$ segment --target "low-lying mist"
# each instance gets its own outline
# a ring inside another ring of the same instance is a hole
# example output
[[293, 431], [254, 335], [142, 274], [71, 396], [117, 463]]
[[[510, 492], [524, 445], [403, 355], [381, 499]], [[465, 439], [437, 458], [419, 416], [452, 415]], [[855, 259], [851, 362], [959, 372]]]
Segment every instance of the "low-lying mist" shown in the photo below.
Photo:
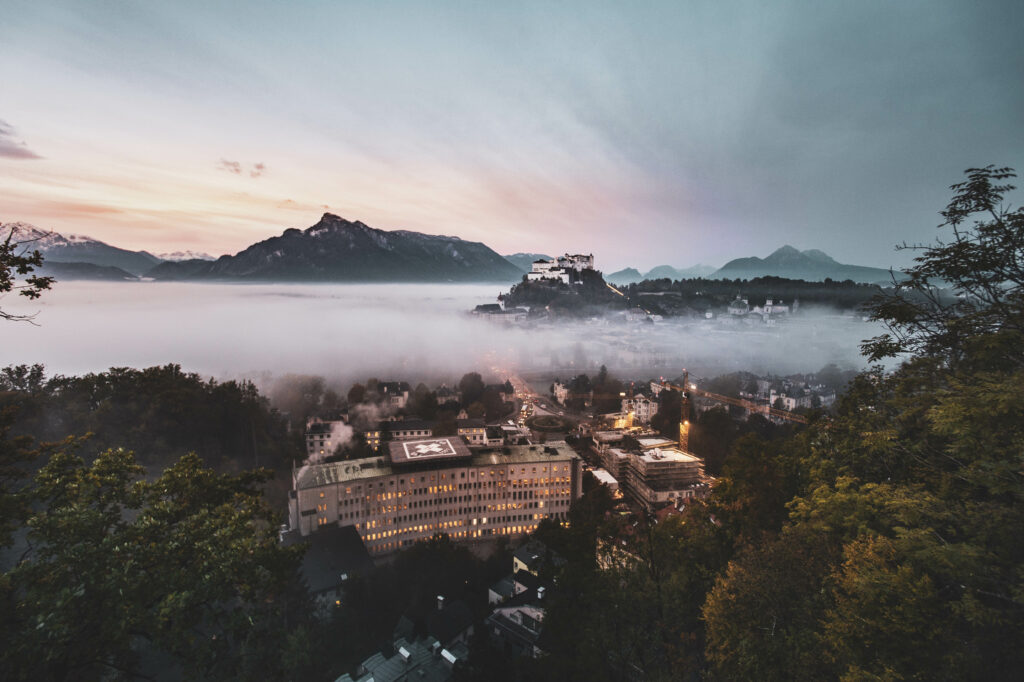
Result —
[[622, 376], [676, 376], [683, 367], [703, 377], [740, 370], [781, 375], [814, 371], [831, 362], [848, 369], [866, 365], [858, 350], [860, 340], [878, 334], [877, 326], [835, 311], [806, 312], [775, 327], [724, 326], [714, 321], [641, 323], [583, 322], [549, 323], [536, 326], [506, 326], [467, 314], [476, 304], [493, 302], [501, 290], [497, 285], [368, 285], [137, 283], [62, 282], [36, 302], [4, 299], [5, 310], [21, 313], [38, 311], [34, 324], [6, 323], [0, 329], [0, 365], [42, 363], [50, 375], [95, 372], [114, 366], [139, 367], [175, 363], [187, 370], [222, 379], [248, 377], [263, 385], [287, 373], [321, 375], [339, 387], [374, 375], [384, 379], [455, 381], [466, 371], [514, 370], [533, 374], [589, 371], [603, 364]]

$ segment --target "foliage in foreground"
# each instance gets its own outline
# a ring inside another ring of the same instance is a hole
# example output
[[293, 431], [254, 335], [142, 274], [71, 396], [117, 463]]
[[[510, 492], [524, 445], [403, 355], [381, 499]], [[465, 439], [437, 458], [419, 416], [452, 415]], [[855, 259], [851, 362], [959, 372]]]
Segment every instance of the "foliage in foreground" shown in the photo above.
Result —
[[7, 679], [96, 679], [144, 676], [170, 672], [203, 679], [252, 679], [287, 675], [282, 666], [296, 654], [288, 649], [302, 640], [281, 637], [289, 622], [302, 626], [292, 612], [301, 613], [301, 595], [290, 594], [300, 554], [278, 545], [274, 515], [263, 503], [261, 485], [268, 474], [263, 470], [231, 477], [204, 468], [196, 455], [187, 455], [152, 481], [142, 480], [144, 471], [125, 450], [107, 450], [88, 465], [65, 448], [52, 454], [29, 488], [17, 493], [28, 498], [31, 512], [25, 520], [27, 547], [19, 562], [2, 577], [3, 639], [0, 664]]
[[[740, 438], [725, 461], [720, 481], [707, 505], [693, 505], [680, 520], [604, 529], [633, 559], [604, 572], [585, 562], [566, 572], [548, 617], [550, 654], [539, 674], [545, 679], [880, 680], [1013, 680], [1024, 664], [1024, 545], [1019, 539], [1024, 511], [1024, 211], [1005, 209], [1003, 200], [1011, 170], [991, 168], [971, 169], [943, 216], [954, 238], [923, 250], [908, 282], [875, 302], [875, 318], [889, 325], [889, 334], [867, 342], [864, 350], [876, 359], [899, 353], [906, 361], [891, 374], [876, 369], [858, 376], [838, 405], [835, 415], [785, 439]], [[957, 296], [942, 296], [935, 288], [940, 283], [953, 288]]]

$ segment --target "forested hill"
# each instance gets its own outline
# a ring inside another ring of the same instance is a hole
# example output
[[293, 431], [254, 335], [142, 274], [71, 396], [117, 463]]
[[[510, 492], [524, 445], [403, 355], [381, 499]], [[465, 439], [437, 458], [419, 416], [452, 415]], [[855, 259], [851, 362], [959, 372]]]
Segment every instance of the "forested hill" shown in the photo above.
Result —
[[162, 470], [190, 451], [198, 454], [205, 465], [224, 471], [239, 471], [263, 466], [284, 473], [290, 469], [292, 458], [302, 455], [301, 443], [288, 433], [287, 421], [273, 409], [252, 383], [206, 380], [175, 365], [143, 369], [113, 368], [105, 372], [75, 377], [46, 377], [42, 365], [0, 368], [0, 408], [11, 420], [12, 434], [32, 437], [36, 442], [58, 442], [73, 436], [91, 435], [77, 447], [80, 454], [90, 458], [111, 447], [133, 450], [142, 465]]
[[599, 272], [586, 272], [581, 284], [565, 284], [555, 281], [524, 281], [514, 286], [503, 298], [506, 307], [525, 306], [555, 315], [572, 316], [595, 315], [636, 306], [653, 313], [668, 316], [703, 316], [706, 312], [721, 313], [737, 296], [747, 299], [751, 305], [761, 305], [770, 298], [790, 306], [797, 300], [801, 307], [821, 307], [838, 310], [863, 310], [872, 299], [883, 291], [879, 286], [846, 281], [814, 281], [794, 280], [771, 276], [745, 280], [686, 279], [680, 280], [663, 279], [647, 280], [612, 289]]

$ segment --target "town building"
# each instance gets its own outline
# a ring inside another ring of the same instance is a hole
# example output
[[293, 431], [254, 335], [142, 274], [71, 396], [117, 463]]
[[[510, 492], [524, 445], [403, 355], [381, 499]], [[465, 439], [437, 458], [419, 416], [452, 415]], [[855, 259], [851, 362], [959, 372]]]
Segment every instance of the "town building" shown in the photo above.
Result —
[[545, 610], [537, 605], [525, 604], [496, 608], [486, 620], [485, 624], [492, 641], [505, 652], [537, 659], [543, 652], [537, 644], [542, 632]]
[[436, 392], [436, 398], [439, 406], [449, 403], [458, 403], [461, 399], [461, 394], [457, 389], [453, 389], [443, 384]]
[[651, 511], [667, 503], [674, 503], [703, 494], [707, 488], [703, 461], [697, 456], [679, 449], [674, 440], [654, 435], [634, 437], [640, 452], [627, 450], [623, 447], [613, 447], [617, 442], [621, 443], [622, 437], [617, 440], [612, 436], [618, 432], [598, 432], [595, 436], [597, 451], [604, 469], [617, 484], [618, 489], [646, 510]]
[[462, 437], [468, 442], [470, 446], [485, 446], [487, 443], [487, 428], [484, 419], [477, 419], [470, 418], [466, 419], [456, 419], [457, 434]]
[[383, 432], [380, 424], [375, 424], [363, 430], [357, 432], [363, 436], [370, 447], [375, 449], [379, 448], [382, 440]]
[[560, 266], [557, 260], [547, 260], [541, 259], [533, 262], [531, 271], [526, 275], [528, 281], [555, 280], [560, 281], [566, 284], [570, 283], [570, 276], [569, 272]]
[[328, 523], [354, 527], [373, 556], [387, 554], [441, 532], [458, 541], [484, 540], [500, 536], [517, 537], [532, 532], [543, 518], [565, 522], [571, 503], [582, 495], [582, 460], [562, 441], [543, 446], [525, 445], [471, 451], [460, 437], [448, 437], [390, 442], [386, 456], [304, 466], [294, 472], [289, 502], [289, 526], [305, 536]]
[[648, 397], [640, 394], [629, 397], [623, 397], [622, 402], [621, 411], [626, 414], [631, 416], [631, 426], [637, 424], [650, 424], [651, 418], [658, 412], [659, 406], [658, 402]]
[[420, 680], [424, 682], [445, 682], [452, 679], [455, 673], [454, 669], [459, 662], [468, 660], [468, 647], [464, 644], [458, 644], [450, 650], [442, 646], [438, 640], [432, 637], [417, 638], [399, 638], [394, 641], [390, 656], [379, 651], [363, 661], [359, 667], [355, 677], [347, 673], [337, 678], [334, 682], [394, 682]]
[[580, 274], [585, 270], [594, 270], [594, 258], [592, 254], [566, 254], [552, 260], [540, 259], [533, 262], [531, 270], [526, 276], [528, 281], [536, 281], [545, 280], [560, 281], [566, 284], [580, 281]]
[[602, 468], [598, 468], [591, 471], [598, 483], [607, 487], [614, 497], [619, 497], [619, 484], [617, 479], [606, 470]]
[[736, 317], [745, 316], [750, 310], [749, 300], [738, 296], [729, 305], [727, 309], [728, 314]]
[[649, 512], [666, 503], [675, 503], [681, 500], [692, 498], [703, 492], [705, 485], [703, 460], [693, 454], [673, 448], [652, 448], [639, 454], [631, 453], [625, 473], [626, 488], [636, 502], [642, 506]]
[[561, 268], [578, 272], [589, 269], [594, 270], [594, 258], [593, 254], [565, 254], [557, 259], [557, 263]]
[[430, 421], [410, 419], [408, 420], [403, 420], [384, 422], [380, 426], [386, 429], [392, 440], [398, 440], [398, 441], [422, 439], [431, 437], [434, 429], [435, 423]]
[[378, 391], [381, 395], [385, 403], [398, 410], [405, 409], [407, 404], [410, 392], [410, 385], [406, 382], [403, 381], [399, 382], [380, 382], [378, 385]]
[[328, 525], [304, 538], [296, 531], [289, 531], [282, 534], [281, 540], [284, 547], [304, 542], [308, 546], [303, 554], [300, 572], [313, 600], [315, 616], [328, 621], [334, 608], [341, 605], [345, 582], [357, 576], [370, 574], [374, 567], [374, 563], [355, 529], [349, 526]]
[[307, 422], [307, 426], [305, 434], [306, 456], [314, 459], [332, 455], [338, 446], [348, 441], [353, 433], [352, 429], [342, 420], [324, 420], [313, 418]]

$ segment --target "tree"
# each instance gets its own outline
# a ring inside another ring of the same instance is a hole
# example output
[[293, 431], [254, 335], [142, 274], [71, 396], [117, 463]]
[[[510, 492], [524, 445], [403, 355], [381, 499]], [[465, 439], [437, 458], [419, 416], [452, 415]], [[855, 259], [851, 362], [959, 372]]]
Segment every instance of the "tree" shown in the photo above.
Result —
[[707, 654], [714, 672], [712, 679], [739, 680], [835, 679], [822, 660], [817, 632], [818, 622], [827, 603], [822, 587], [830, 569], [830, 546], [818, 537], [804, 533], [787, 533], [777, 540], [752, 546], [730, 563], [708, 595], [703, 610], [708, 639]]
[[[25, 240], [16, 239], [16, 227], [9, 226], [6, 235], [0, 234], [0, 268], [0, 297], [11, 292], [16, 292], [20, 295], [33, 300], [39, 298], [45, 290], [49, 289], [54, 281], [53, 277], [47, 277], [31, 274], [43, 264], [43, 256], [39, 250], [29, 250], [35, 239]], [[31, 321], [34, 315], [19, 315], [0, 309], [0, 319], [11, 321]]]
[[459, 389], [461, 393], [463, 406], [469, 406], [481, 400], [485, 389], [485, 385], [480, 374], [476, 372], [471, 372], [464, 375], [459, 382]]
[[429, 390], [425, 384], [420, 383], [415, 390], [410, 396], [407, 411], [422, 419], [430, 421], [436, 419], [438, 411], [438, 405], [436, 393]]
[[365, 399], [366, 389], [362, 384], [354, 383], [348, 392], [347, 396], [347, 400], [350, 407], [362, 402]]
[[674, 389], [663, 389], [658, 396], [659, 410], [651, 419], [651, 426], [666, 437], [676, 439], [679, 435], [679, 428], [682, 406], [682, 394]]
[[147, 677], [171, 658], [186, 676], [208, 679], [242, 679], [286, 676], [281, 667], [282, 626], [287, 630], [286, 597], [300, 554], [278, 543], [274, 513], [263, 503], [260, 488], [269, 475], [264, 470], [230, 477], [203, 468], [197, 456], [187, 455], [152, 481], [143, 480], [144, 471], [125, 450], [103, 452], [91, 465], [67, 451], [56, 452], [35, 477], [33, 514], [28, 520], [30, 553], [3, 578], [4, 623], [0, 662], [7, 679], [97, 679], [111, 677]]
[[980, 350], [974, 342], [983, 337], [988, 347], [983, 354], [974, 354], [975, 362], [1009, 360], [1019, 366], [1024, 364], [1024, 208], [1010, 210], [1004, 203], [1004, 194], [1016, 188], [1004, 181], [1017, 176], [1011, 168], [990, 166], [965, 170], [967, 179], [950, 187], [957, 193], [941, 214], [945, 220], [938, 227], [951, 229], [952, 237], [930, 246], [903, 247], [921, 251], [906, 281], [895, 284], [892, 293], [879, 295], [873, 301], [872, 319], [883, 322], [889, 332], [864, 343], [863, 348], [872, 360], [910, 353], [938, 358], [952, 367], [973, 351]]
[[489, 422], [493, 422], [497, 420], [508, 411], [508, 409], [499, 391], [492, 387], [486, 389], [482, 395], [481, 402], [483, 404], [485, 412], [485, 419]]

